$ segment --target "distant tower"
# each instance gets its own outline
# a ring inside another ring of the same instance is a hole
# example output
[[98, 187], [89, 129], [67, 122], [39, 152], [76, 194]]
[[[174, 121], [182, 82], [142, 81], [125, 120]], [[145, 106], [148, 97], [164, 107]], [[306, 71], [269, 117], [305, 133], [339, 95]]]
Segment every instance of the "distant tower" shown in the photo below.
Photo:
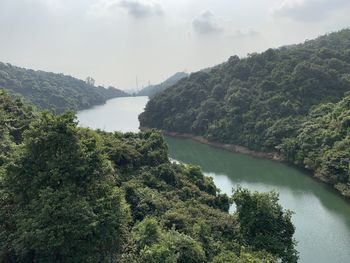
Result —
[[138, 92], [139, 91], [138, 84], [138, 77], [136, 75], [136, 91]]

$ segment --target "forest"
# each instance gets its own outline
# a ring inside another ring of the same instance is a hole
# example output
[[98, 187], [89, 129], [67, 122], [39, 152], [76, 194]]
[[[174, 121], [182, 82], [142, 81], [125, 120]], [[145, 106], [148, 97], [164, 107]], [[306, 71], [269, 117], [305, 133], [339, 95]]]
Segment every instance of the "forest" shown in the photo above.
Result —
[[244, 58], [233, 56], [226, 62], [210, 69], [197, 72], [180, 81], [175, 85], [156, 95], [149, 101], [144, 112], [139, 117], [141, 126], [202, 136], [212, 141], [245, 146], [253, 150], [265, 152], [278, 152], [288, 161], [311, 171], [316, 177], [329, 184], [345, 196], [350, 197], [350, 47], [350, 29], [345, 29], [296, 45], [284, 46], [277, 49], [269, 49], [261, 54], [253, 53]]
[[[293, 236], [296, 229], [291, 222], [292, 212], [280, 207], [278, 194], [274, 192], [263, 193], [251, 192], [239, 187], [234, 190], [232, 196], [221, 194], [211, 178], [203, 175], [199, 167], [174, 163], [169, 160], [166, 145], [161, 134], [154, 130], [137, 133], [111, 133], [79, 127], [74, 113], [69, 111], [59, 115], [46, 111], [40, 112], [21, 98], [13, 98], [4, 89], [0, 91], [0, 262], [8, 263], [23, 262], [101, 262], [199, 263], [208, 262], [216, 263], [297, 262], [298, 257]], [[234, 202], [236, 208], [233, 214], [227, 213]]]
[[127, 96], [126, 93], [113, 87], [105, 88], [101, 86], [95, 88], [93, 79], [89, 77], [90, 82], [77, 79], [73, 77], [64, 75], [47, 72], [21, 68], [0, 62], [0, 88], [4, 88], [17, 95], [21, 95], [40, 109], [52, 109], [60, 113], [66, 109], [77, 110], [85, 109], [97, 105], [105, 103], [109, 99], [117, 97]]

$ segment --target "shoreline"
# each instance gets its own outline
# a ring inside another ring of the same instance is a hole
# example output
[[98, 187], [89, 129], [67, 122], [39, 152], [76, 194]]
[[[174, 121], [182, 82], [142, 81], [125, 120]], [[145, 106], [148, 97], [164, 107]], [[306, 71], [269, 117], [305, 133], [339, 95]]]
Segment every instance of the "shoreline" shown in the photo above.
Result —
[[[259, 158], [262, 158], [280, 162], [283, 162], [296, 168], [307, 172], [311, 178], [320, 183], [324, 185], [332, 191], [348, 202], [350, 202], [350, 196], [336, 188], [336, 187], [328, 183], [319, 176], [318, 177], [317, 172], [308, 170], [304, 168], [298, 166], [285, 160], [282, 156], [277, 153], [269, 152], [261, 152], [255, 151], [243, 146], [231, 144], [228, 144], [213, 142], [207, 139], [202, 136], [198, 136], [191, 134], [186, 133], [172, 132], [161, 130], [162, 134], [171, 137], [185, 139], [190, 139], [200, 143], [208, 145], [217, 148], [225, 150], [232, 152], [243, 154]], [[147, 128], [142, 128], [141, 130], [149, 129]]]
[[286, 160], [282, 157], [282, 156], [275, 152], [261, 152], [255, 151], [243, 146], [232, 144], [227, 144], [223, 143], [213, 142], [207, 139], [202, 136], [198, 136], [191, 134], [175, 132], [171, 132], [162, 130], [161, 132], [165, 135], [171, 137], [187, 139], [191, 139], [200, 143], [201, 143], [218, 148], [226, 150], [233, 152], [238, 153], [249, 155], [255, 157], [268, 159], [281, 162]]

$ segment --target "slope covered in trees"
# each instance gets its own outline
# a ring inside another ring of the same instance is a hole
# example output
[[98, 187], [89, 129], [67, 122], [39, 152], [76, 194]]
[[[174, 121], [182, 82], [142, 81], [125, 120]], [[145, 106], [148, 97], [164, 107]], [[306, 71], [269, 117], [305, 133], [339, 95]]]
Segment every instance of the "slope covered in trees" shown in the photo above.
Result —
[[[13, 100], [2, 90], [0, 96], [1, 127], [0, 150], [0, 261], [5, 263], [22, 262], [145, 262], [156, 263], [255, 262], [296, 262], [297, 258], [293, 236], [295, 229], [291, 222], [291, 213], [283, 209], [278, 203], [278, 196], [274, 193], [254, 193], [238, 188], [231, 198], [219, 192], [211, 178], [204, 176], [198, 167], [176, 164], [169, 161], [166, 146], [160, 133], [153, 131], [142, 132], [138, 134], [107, 133], [78, 127], [74, 114], [69, 112], [62, 115], [55, 115], [49, 112], [34, 112], [20, 100]], [[229, 205], [233, 200], [238, 208], [234, 216], [228, 213]]]
[[[231, 57], [227, 62], [213, 68], [208, 72], [198, 72], [151, 99], [147, 105], [145, 111], [140, 117], [141, 126], [200, 135], [214, 141], [242, 145], [258, 151], [281, 151], [287, 159], [315, 172], [317, 176], [331, 184], [345, 195], [350, 195], [349, 167], [350, 151], [346, 145], [349, 132], [347, 117], [349, 106], [346, 98], [341, 102], [331, 105], [343, 99], [350, 90], [350, 29], [345, 29], [298, 45], [288, 46], [277, 49], [270, 49], [260, 54], [251, 54], [246, 58]], [[332, 107], [336, 107], [337, 111], [331, 112]]]
[[182, 72], [177, 72], [177, 73], [170, 77], [168, 79], [161, 83], [156, 85], [151, 85], [144, 88], [136, 94], [138, 95], [136, 96], [147, 96], [151, 97], [160, 92], [165, 90], [175, 84], [182, 79], [188, 77], [188, 73]]
[[126, 93], [120, 90], [110, 87], [106, 89], [102, 87], [96, 87], [90, 83], [69, 76], [41, 71], [37, 71], [16, 67], [9, 64], [0, 63], [0, 87], [22, 96], [35, 105], [40, 109], [53, 109], [59, 112], [62, 112], [66, 109], [78, 110], [87, 108], [95, 105], [102, 104], [108, 99], [127, 95]]
[[296, 133], [296, 136], [285, 139], [280, 146], [280, 150], [286, 158], [300, 166], [303, 166], [315, 172], [315, 176], [324, 181], [332, 185], [344, 195], [350, 197], [349, 174], [350, 164], [350, 94], [339, 102], [335, 103], [322, 104], [313, 109], [307, 116], [300, 126]]

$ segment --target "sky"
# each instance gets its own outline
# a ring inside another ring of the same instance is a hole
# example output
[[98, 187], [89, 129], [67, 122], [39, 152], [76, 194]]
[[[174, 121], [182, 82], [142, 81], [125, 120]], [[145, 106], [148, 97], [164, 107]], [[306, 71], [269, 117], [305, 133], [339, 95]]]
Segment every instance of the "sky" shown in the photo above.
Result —
[[179, 71], [193, 72], [222, 63], [233, 55], [245, 56], [250, 53], [263, 51], [271, 47], [276, 48], [280, 46], [297, 43], [331, 32], [350, 27], [350, 0], [130, 0], [0, 0], [0, 61], [22, 67], [61, 73], [84, 79], [88, 76], [93, 77], [98, 85], [111, 86], [123, 89], [135, 89], [137, 78], [139, 90], [143, 85], [159, 83]]

